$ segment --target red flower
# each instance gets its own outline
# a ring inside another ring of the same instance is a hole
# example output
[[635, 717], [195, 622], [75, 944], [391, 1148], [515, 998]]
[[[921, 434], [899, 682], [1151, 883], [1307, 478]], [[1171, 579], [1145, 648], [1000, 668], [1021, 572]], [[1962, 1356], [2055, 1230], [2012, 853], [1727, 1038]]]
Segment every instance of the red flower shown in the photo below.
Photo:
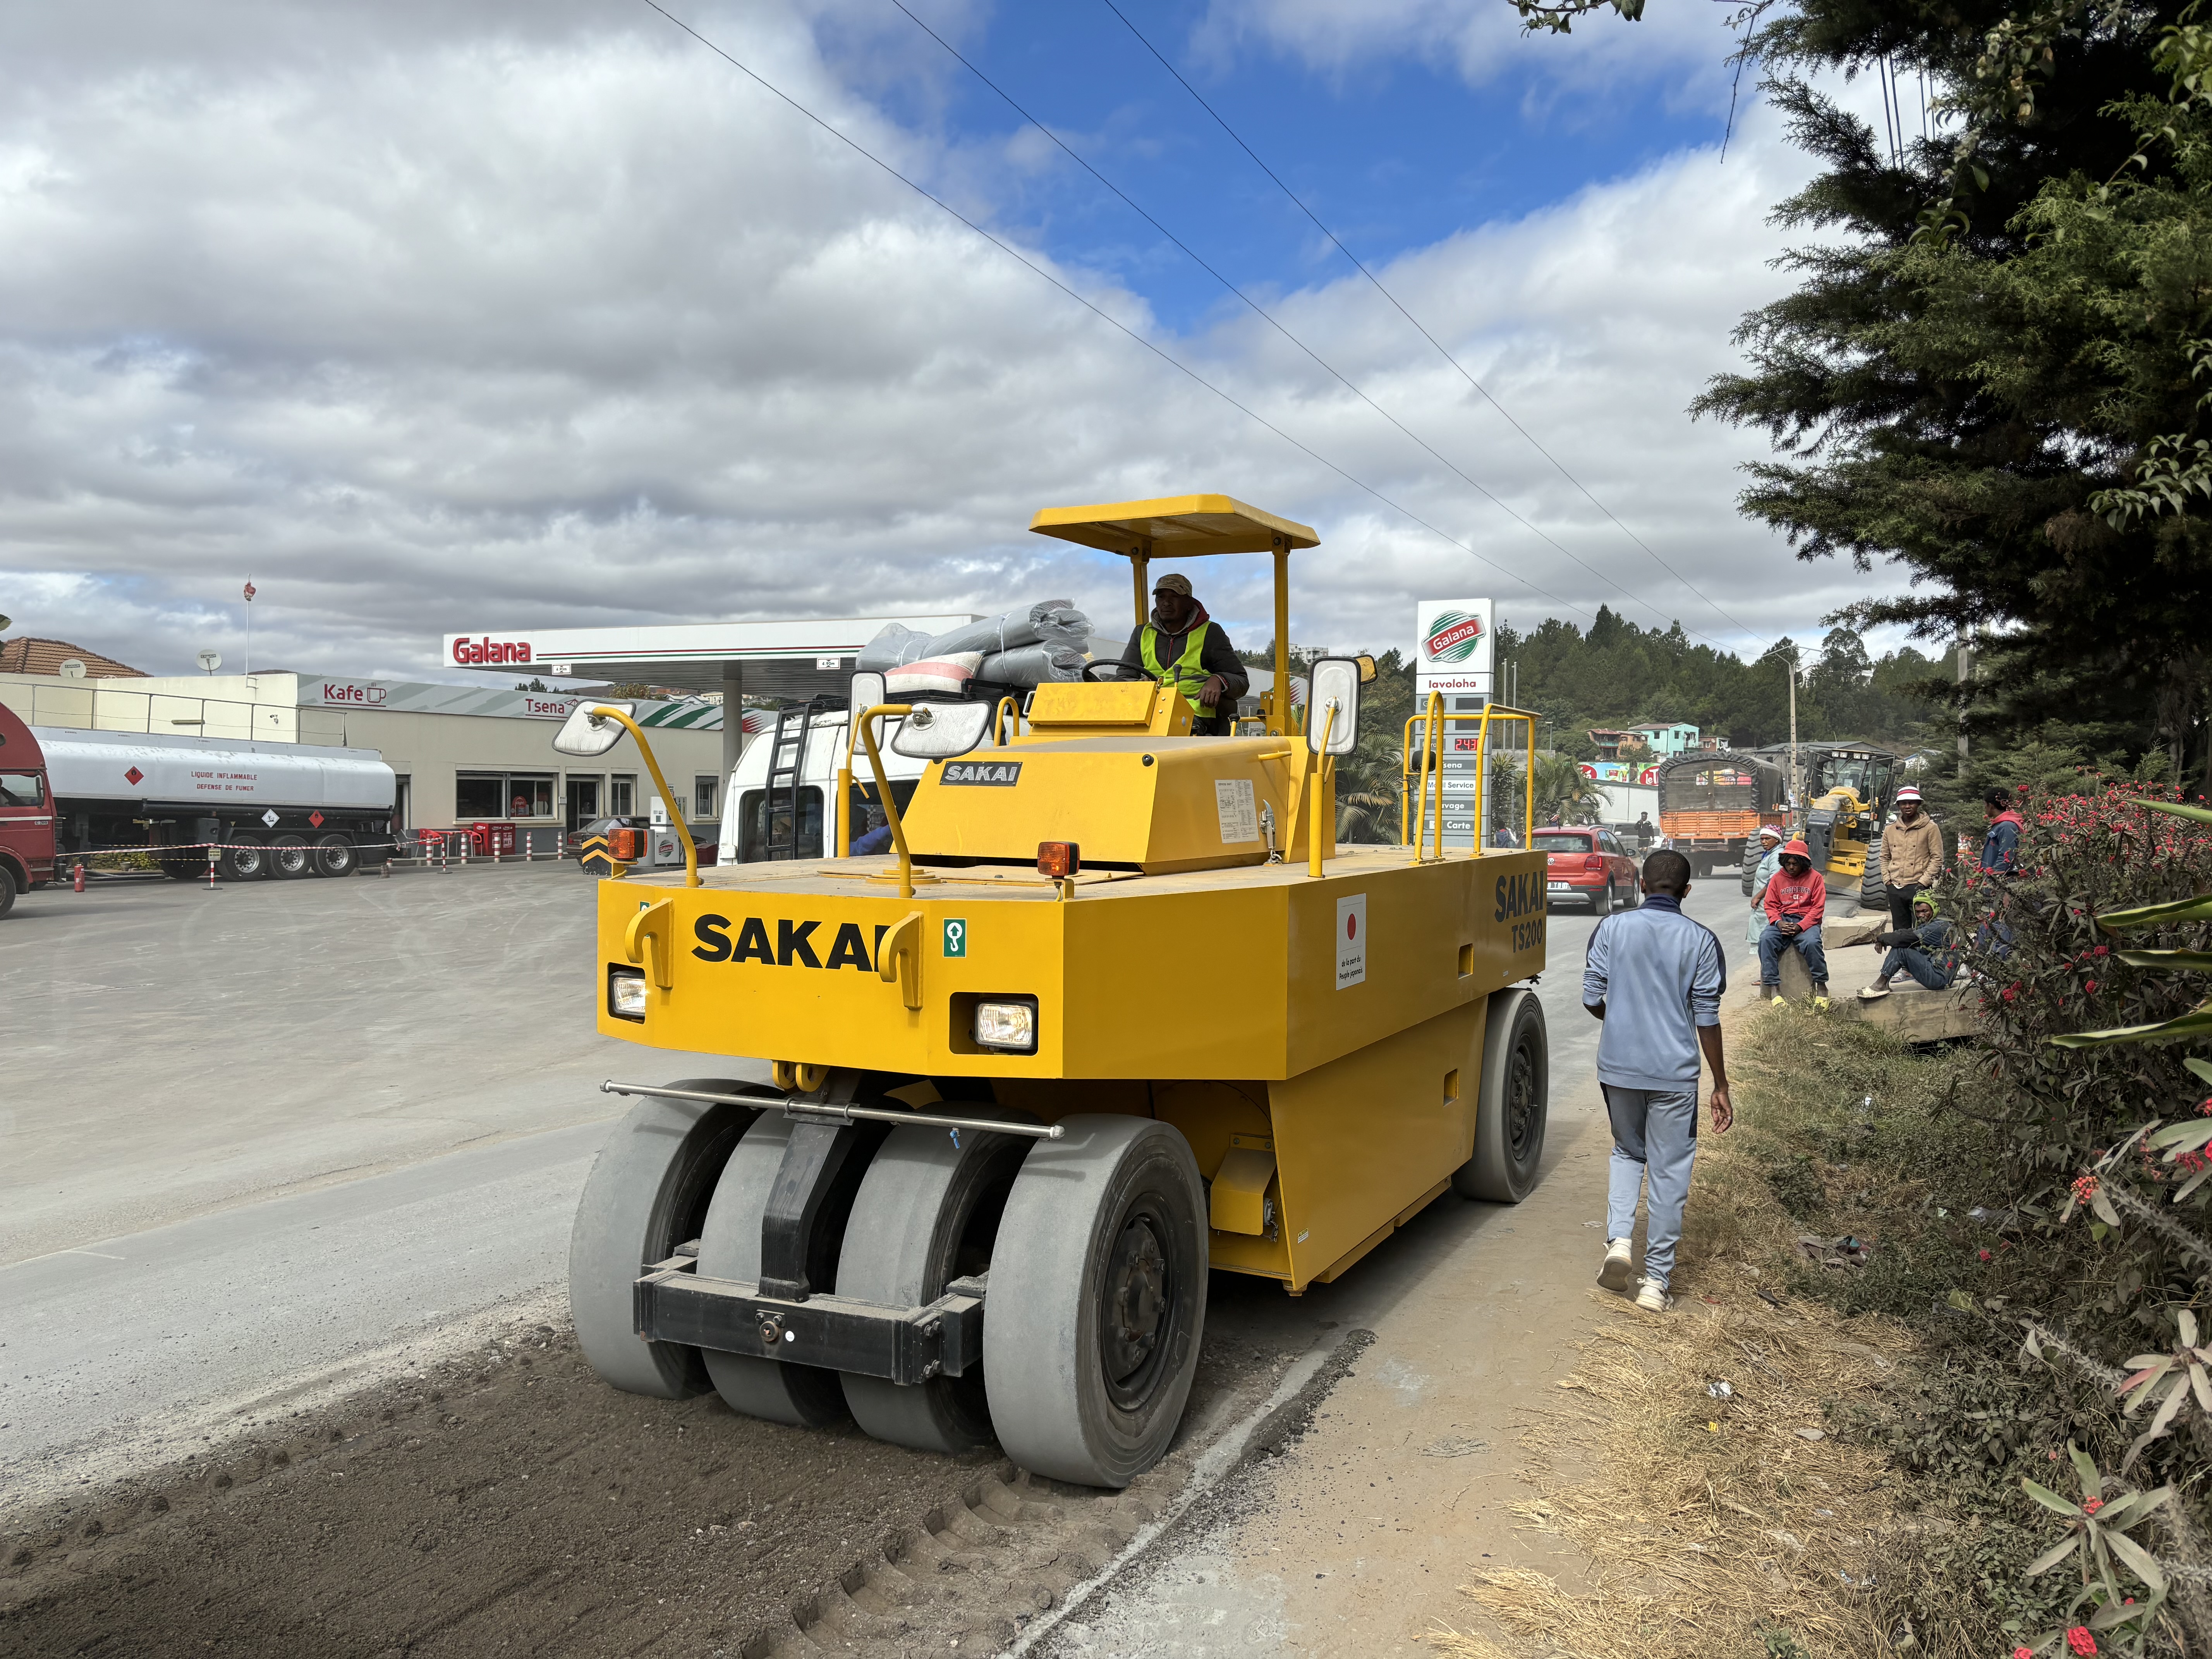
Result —
[[2090, 1497], [2084, 1499], [2081, 1507], [2086, 1514], [2095, 1515], [2103, 1506], [2103, 1501], [2100, 1498]]
[[2018, 984], [2007, 987], [2001, 994], [2001, 997], [2003, 1001], [2009, 1003], [2016, 1000], [2020, 988]]
[[1978, 1251], [1978, 1259], [1984, 1263], [1992, 1259], [1991, 1252], [1985, 1247]]
[[2094, 1637], [2086, 1626], [2075, 1626], [2067, 1630], [2065, 1636], [2069, 1649], [2077, 1656], [2094, 1656], [2100, 1651]]
[[2086, 996], [2093, 997], [2096, 994], [2098, 988], [2096, 981], [2089, 981], [2085, 982], [2083, 989]]
[[2012, 1659], [2034, 1659], [2033, 1650], [2023, 1644], [2016, 1644], [2012, 1655]]
[[2086, 1205], [2097, 1191], [2100, 1184], [2098, 1178], [2094, 1175], [2085, 1174], [2076, 1178], [2070, 1187], [2075, 1200]]
[[2109, 954], [2109, 947], [2102, 945], [2098, 945], [2092, 951], [2091, 955], [2097, 957], [2101, 957]]

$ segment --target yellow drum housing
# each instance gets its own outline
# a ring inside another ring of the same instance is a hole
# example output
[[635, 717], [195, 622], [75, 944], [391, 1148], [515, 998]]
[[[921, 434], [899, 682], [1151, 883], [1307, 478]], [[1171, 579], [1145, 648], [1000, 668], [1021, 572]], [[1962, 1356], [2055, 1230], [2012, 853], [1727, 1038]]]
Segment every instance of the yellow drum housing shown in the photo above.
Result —
[[[578, 1219], [571, 1293], [587, 1354], [617, 1386], [674, 1395], [713, 1382], [742, 1411], [805, 1423], [850, 1408], [872, 1431], [926, 1449], [958, 1449], [993, 1435], [1026, 1468], [1084, 1484], [1122, 1485], [1165, 1449], [1194, 1367], [1209, 1267], [1273, 1278], [1294, 1295], [1345, 1270], [1444, 1190], [1515, 1202], [1537, 1179], [1547, 1092], [1544, 1020], [1527, 981], [1546, 965], [1545, 866], [1534, 851], [1335, 846], [1334, 763], [1294, 720], [1287, 697], [1287, 560], [1314, 532], [1221, 495], [1042, 512], [1032, 528], [1130, 557], [1141, 622], [1149, 560], [1240, 551], [1274, 555], [1278, 672], [1255, 736], [1194, 738], [1177, 690], [1142, 679], [1042, 685], [1005, 741], [931, 763], [898, 823], [904, 855], [763, 863], [607, 880], [599, 888], [599, 1030], [645, 1048], [771, 1058], [780, 1092], [700, 1079], [650, 1094], [609, 1141]], [[1356, 732], [1356, 696], [1313, 716], [1340, 748]], [[1427, 823], [1430, 769], [1426, 737], [1407, 746]], [[1528, 717], [1494, 707], [1475, 725], [1486, 744]], [[1041, 847], [1075, 846], [1073, 875], [1041, 873]], [[898, 704], [854, 722], [868, 741], [906, 711]]]

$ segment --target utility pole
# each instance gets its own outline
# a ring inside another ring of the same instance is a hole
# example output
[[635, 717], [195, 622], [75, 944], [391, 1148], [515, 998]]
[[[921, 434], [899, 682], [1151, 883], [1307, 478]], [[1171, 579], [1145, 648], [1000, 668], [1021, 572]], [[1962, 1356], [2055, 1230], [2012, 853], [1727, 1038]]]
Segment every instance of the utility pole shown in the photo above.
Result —
[[[1959, 636], [1956, 654], [1956, 676], [1959, 685], [1963, 689], [1971, 678], [1972, 666], [1969, 633], [1963, 629]], [[1965, 695], [1962, 689], [1960, 703], [1960, 729], [1956, 742], [1959, 776], [1963, 779], [1969, 765], [1969, 741], [1966, 724]]]
[[1789, 675], [1790, 740], [1790, 801], [1793, 814], [1798, 810], [1802, 783], [1800, 763], [1796, 702], [1797, 663], [1794, 651], [1787, 661]]

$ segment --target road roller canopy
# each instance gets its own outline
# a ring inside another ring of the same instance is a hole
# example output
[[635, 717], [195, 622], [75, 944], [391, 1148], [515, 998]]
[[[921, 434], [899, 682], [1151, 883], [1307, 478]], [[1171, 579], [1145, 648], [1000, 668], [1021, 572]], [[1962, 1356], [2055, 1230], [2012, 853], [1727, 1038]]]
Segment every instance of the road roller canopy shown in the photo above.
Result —
[[1260, 552], [1317, 546], [1319, 538], [1312, 528], [1266, 512], [1224, 495], [1201, 494], [1101, 505], [1042, 509], [1033, 517], [1031, 531], [1144, 561], [1152, 557]]
[[[1282, 696], [1289, 683], [1289, 551], [1318, 545], [1318, 534], [1309, 526], [1269, 514], [1225, 495], [1198, 494], [1109, 504], [1042, 509], [1032, 518], [1031, 531], [1130, 558], [1132, 563], [1134, 626], [1143, 627], [1150, 613], [1149, 564], [1152, 559], [1238, 553], [1273, 553], [1274, 695]], [[1288, 720], [1287, 706], [1279, 714]]]

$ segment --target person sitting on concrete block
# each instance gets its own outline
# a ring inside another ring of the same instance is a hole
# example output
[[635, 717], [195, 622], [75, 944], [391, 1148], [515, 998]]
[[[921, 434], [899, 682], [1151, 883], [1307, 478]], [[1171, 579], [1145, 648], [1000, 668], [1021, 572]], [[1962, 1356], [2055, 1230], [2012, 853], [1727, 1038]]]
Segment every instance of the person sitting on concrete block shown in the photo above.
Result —
[[1878, 977], [1857, 994], [1862, 1000], [1872, 1000], [1890, 995], [1892, 979], [1901, 972], [1928, 990], [1948, 989], [1956, 970], [1956, 952], [1951, 945], [1953, 926], [1942, 916], [1936, 896], [1923, 890], [1912, 896], [1913, 922], [1911, 927], [1886, 930], [1862, 942], [1890, 947]]
[[1820, 930], [1826, 907], [1825, 877], [1813, 869], [1808, 846], [1802, 840], [1792, 840], [1783, 848], [1778, 872], [1767, 884], [1764, 905], [1767, 923], [1759, 941], [1762, 994], [1778, 1005], [1784, 1002], [1779, 981], [1781, 958], [1794, 948], [1802, 957], [1812, 982], [1812, 1003], [1817, 1009], [1828, 1007], [1827, 975]]

